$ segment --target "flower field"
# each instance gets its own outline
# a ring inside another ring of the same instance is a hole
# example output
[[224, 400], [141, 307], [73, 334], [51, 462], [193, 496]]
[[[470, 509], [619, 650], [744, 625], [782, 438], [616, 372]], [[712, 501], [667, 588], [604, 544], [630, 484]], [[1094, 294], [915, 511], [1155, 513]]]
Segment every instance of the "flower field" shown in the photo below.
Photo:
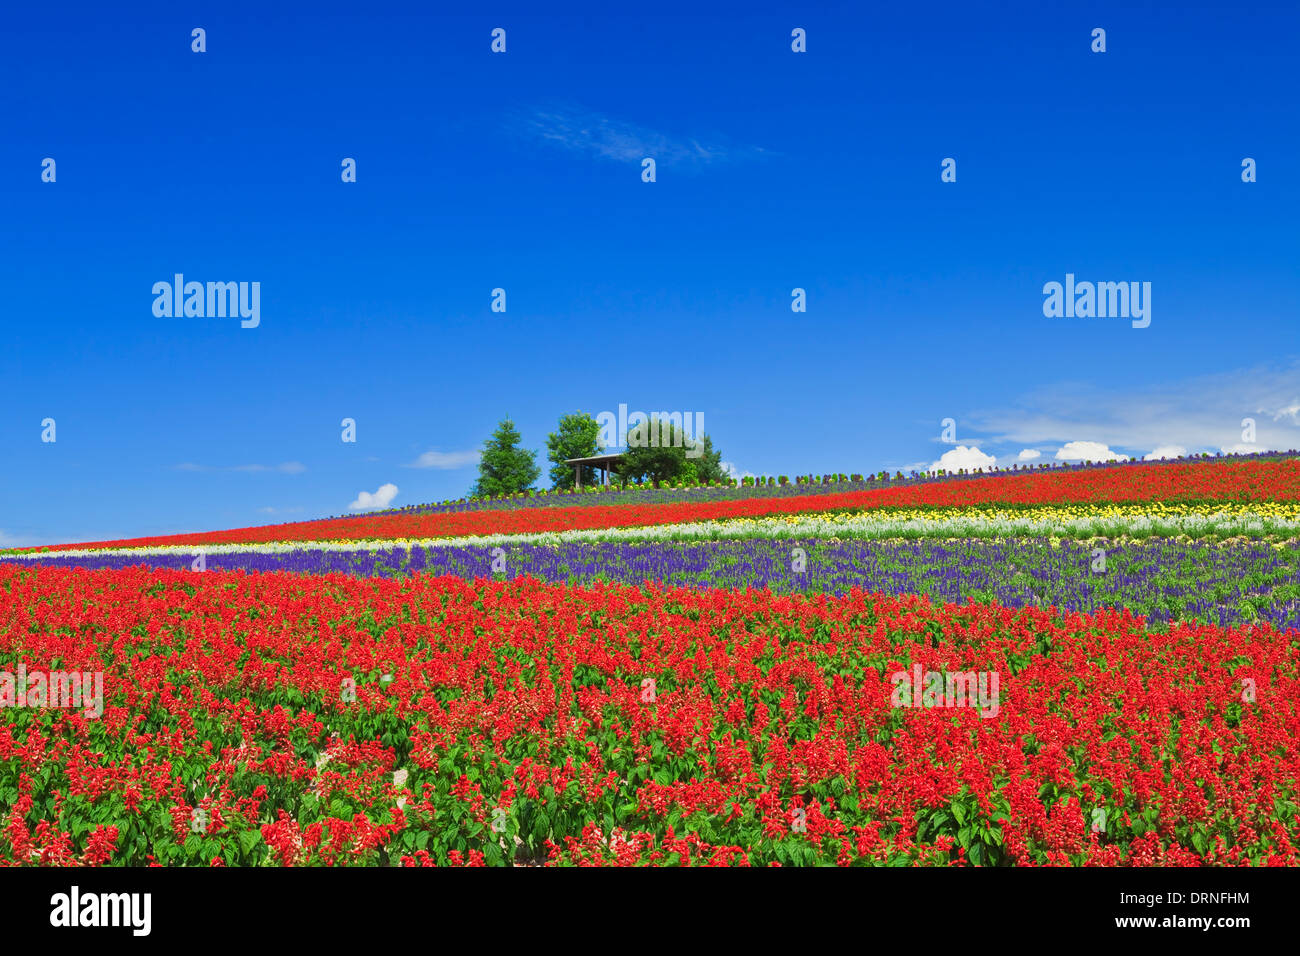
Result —
[[[1256, 458], [1039, 472], [807, 494], [720, 494], [687, 500], [629, 499], [621, 503], [431, 510], [0, 554], [0, 864], [13, 865], [311, 866], [610, 865], [1300, 865], [1300, 461]], [[19, 701], [12, 675], [16, 671], [103, 676], [96, 708], [56, 706], [53, 677], [38, 700]]]

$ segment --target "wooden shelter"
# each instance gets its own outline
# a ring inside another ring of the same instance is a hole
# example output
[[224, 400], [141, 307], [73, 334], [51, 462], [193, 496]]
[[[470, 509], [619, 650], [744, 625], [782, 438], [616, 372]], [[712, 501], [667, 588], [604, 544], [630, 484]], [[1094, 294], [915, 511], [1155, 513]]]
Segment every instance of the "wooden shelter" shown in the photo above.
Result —
[[602, 474], [602, 484], [608, 486], [611, 481], [611, 474], [616, 463], [623, 458], [623, 453], [614, 453], [581, 458], [567, 459], [565, 463], [575, 467], [575, 487], [581, 488], [581, 481], [582, 467], [587, 466], [595, 469]]

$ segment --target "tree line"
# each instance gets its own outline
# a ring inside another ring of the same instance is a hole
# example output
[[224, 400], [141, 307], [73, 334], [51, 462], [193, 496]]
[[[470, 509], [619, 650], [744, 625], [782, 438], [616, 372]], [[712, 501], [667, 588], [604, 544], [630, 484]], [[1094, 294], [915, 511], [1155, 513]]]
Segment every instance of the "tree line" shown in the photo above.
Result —
[[[611, 482], [620, 486], [648, 482], [656, 486], [665, 483], [719, 483], [728, 477], [721, 464], [721, 456], [706, 433], [694, 439], [673, 422], [653, 417], [630, 428], [624, 438], [623, 458], [612, 469]], [[542, 475], [536, 451], [521, 448], [522, 436], [509, 416], [500, 422], [483, 447], [477, 479], [469, 493], [477, 497], [513, 494], [531, 489]], [[579, 411], [560, 417], [556, 430], [546, 436], [547, 458], [551, 465], [548, 474], [552, 490], [572, 489], [576, 484], [575, 466], [566, 464], [567, 459], [593, 457], [605, 451], [596, 418]], [[585, 464], [581, 468], [581, 481], [584, 486], [596, 483], [596, 468]]]

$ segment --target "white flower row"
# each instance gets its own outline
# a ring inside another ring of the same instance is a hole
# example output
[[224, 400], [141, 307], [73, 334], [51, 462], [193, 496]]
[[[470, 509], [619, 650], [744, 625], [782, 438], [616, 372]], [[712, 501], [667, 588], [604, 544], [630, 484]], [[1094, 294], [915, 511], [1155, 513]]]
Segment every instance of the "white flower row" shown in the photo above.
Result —
[[453, 537], [176, 545], [99, 549], [84, 548], [42, 552], [0, 553], [1, 561], [18, 561], [54, 557], [76, 557], [118, 555], [182, 555], [311, 551], [343, 551], [452, 547], [490, 547], [521, 544], [554, 545], [575, 542], [663, 541], [709, 539], [776, 538], [822, 539], [833, 538], [875, 539], [1059, 537], [1063, 538], [1178, 537], [1268, 536], [1272, 538], [1300, 538], [1300, 521], [1240, 512], [1219, 514], [1176, 516], [1117, 516], [1064, 519], [1034, 517], [996, 518], [954, 516], [941, 519], [893, 518], [864, 515], [785, 517], [689, 523], [643, 527]]

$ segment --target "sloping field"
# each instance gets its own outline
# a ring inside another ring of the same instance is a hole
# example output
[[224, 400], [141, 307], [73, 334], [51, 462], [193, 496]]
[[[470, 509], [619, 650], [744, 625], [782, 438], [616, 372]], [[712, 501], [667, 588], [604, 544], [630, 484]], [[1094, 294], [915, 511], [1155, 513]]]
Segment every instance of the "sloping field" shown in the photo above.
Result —
[[0, 862], [12, 864], [698, 865], [1296, 865], [1299, 838], [1300, 462], [1286, 457], [1049, 471], [802, 494], [718, 495], [692, 500], [406, 512], [0, 555]]

